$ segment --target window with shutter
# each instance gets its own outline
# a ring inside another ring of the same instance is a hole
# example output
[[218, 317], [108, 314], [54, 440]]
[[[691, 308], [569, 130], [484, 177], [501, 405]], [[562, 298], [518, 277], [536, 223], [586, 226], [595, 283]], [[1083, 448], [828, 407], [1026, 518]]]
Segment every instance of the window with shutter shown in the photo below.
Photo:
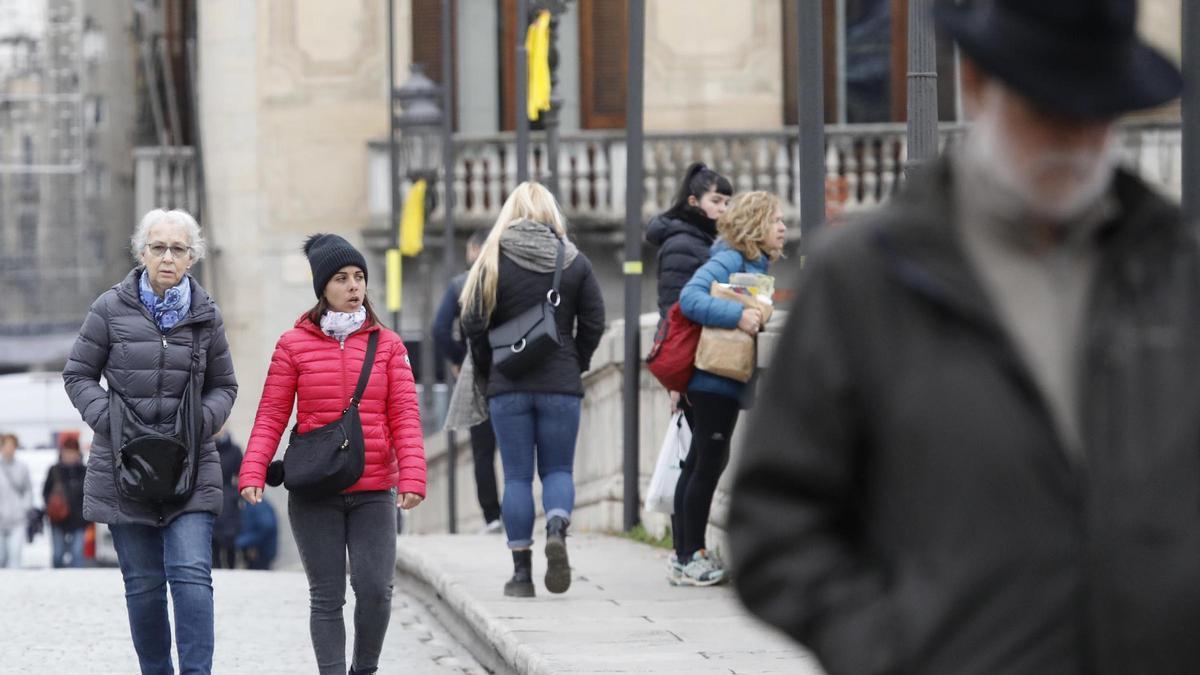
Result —
[[[438, 84], [442, 84], [442, 67], [441, 0], [412, 0], [411, 11], [411, 27], [412, 63], [423, 65], [425, 74], [429, 79]], [[451, 17], [452, 32], [457, 30], [457, 12], [452, 2]], [[397, 87], [403, 83], [408, 74], [398, 74]], [[457, 63], [457, 50], [452, 50], [452, 57]], [[457, 110], [457, 95], [453, 101]], [[455, 115], [455, 128], [457, 128], [457, 115]]]
[[595, 129], [625, 127], [627, 72], [628, 30], [628, 0], [580, 0], [581, 123], [584, 128]]
[[[797, 25], [797, 6], [792, 0], [782, 0], [783, 12], [783, 65], [784, 87], [784, 124], [795, 126], [798, 122], [798, 100], [797, 96], [799, 71], [799, 63]], [[835, 123], [837, 114], [836, 62], [835, 13], [836, 9], [833, 2], [825, 2], [823, 8], [822, 57], [823, 61], [824, 99], [825, 119], [827, 123]]]
[[[579, 0], [581, 126], [588, 129], [621, 128], [625, 127], [627, 48], [627, 0]], [[517, 37], [516, 0], [501, 0], [500, 53], [499, 63], [501, 80], [500, 123], [503, 130], [515, 130], [515, 46]], [[526, 24], [519, 27], [523, 40]], [[530, 0], [531, 9], [536, 4]]]

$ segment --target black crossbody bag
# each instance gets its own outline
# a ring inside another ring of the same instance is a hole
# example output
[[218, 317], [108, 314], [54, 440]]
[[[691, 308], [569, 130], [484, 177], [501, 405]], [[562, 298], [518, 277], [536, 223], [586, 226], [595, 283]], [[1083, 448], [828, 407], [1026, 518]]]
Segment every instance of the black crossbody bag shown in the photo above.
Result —
[[355, 392], [342, 416], [333, 422], [305, 433], [297, 432], [299, 422], [293, 427], [283, 462], [285, 488], [306, 499], [316, 499], [338, 494], [358, 481], [364, 471], [365, 455], [363, 432], [359, 412], [359, 405], [370, 377], [379, 338], [379, 330], [371, 332], [362, 368]]
[[560, 237], [554, 232], [557, 242], [556, 264], [551, 289], [547, 292], [545, 300], [525, 310], [515, 317], [489, 330], [488, 335], [489, 344], [492, 350], [492, 366], [511, 380], [517, 378], [558, 349], [561, 345], [554, 313], [562, 300], [559, 293], [565, 247]]
[[199, 326], [193, 326], [192, 345], [188, 382], [174, 417], [174, 430], [172, 434], [164, 434], [154, 427], [143, 422], [114, 388], [110, 387], [110, 425], [114, 442], [119, 443], [115, 456], [113, 473], [118, 495], [133, 501], [158, 504], [185, 502], [194, 491], [199, 471], [199, 454], [203, 440], [201, 436], [203, 423], [201, 399], [198, 389], [199, 355]]

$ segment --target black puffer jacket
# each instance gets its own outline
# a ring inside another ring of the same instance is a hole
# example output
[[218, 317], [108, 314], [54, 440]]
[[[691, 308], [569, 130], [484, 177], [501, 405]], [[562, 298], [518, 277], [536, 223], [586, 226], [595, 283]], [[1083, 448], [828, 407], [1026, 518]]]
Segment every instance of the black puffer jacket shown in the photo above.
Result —
[[[188, 315], [164, 335], [138, 297], [138, 282], [143, 268], [138, 267], [95, 301], [83, 323], [63, 373], [67, 394], [85, 421], [95, 432], [85, 480], [84, 516], [87, 520], [112, 524], [166, 525], [183, 512], [208, 512], [219, 514], [222, 508], [221, 469], [212, 434], [226, 422], [238, 390], [220, 312], [208, 294], [190, 275], [191, 307]], [[114, 476], [114, 455], [110, 437], [109, 392], [98, 384], [102, 374], [109, 388], [115, 389], [147, 425], [162, 425], [173, 418], [189, 377], [194, 326], [198, 327], [202, 390], [203, 425], [198, 476], [194, 493], [186, 502], [162, 507], [122, 499], [117, 492]]]
[[654, 217], [647, 226], [646, 240], [660, 248], [657, 257], [658, 294], [657, 302], [661, 317], [665, 316], [671, 306], [678, 300], [681, 289], [691, 278], [696, 270], [709, 259], [711, 247], [716, 238], [716, 223], [694, 208], [686, 208], [678, 212], [667, 212]]
[[491, 351], [488, 341], [488, 329], [515, 317], [528, 308], [542, 302], [552, 285], [553, 274], [536, 272], [526, 269], [504, 254], [502, 245], [500, 258], [495, 308], [489, 321], [475, 312], [463, 311], [462, 324], [470, 345], [470, 353], [479, 374], [488, 377], [487, 397], [516, 392], [556, 393], [583, 396], [581, 373], [590, 368], [590, 361], [604, 331], [605, 318], [602, 294], [588, 257], [581, 252], [564, 268], [560, 283], [561, 302], [555, 313], [561, 345], [555, 353], [516, 380], [511, 380], [499, 372], [491, 370]]

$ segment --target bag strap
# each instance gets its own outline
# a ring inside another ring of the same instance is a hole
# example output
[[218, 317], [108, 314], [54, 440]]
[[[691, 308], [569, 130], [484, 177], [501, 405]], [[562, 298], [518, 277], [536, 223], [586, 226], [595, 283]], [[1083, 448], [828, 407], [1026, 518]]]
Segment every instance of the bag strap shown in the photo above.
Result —
[[380, 330], [374, 330], [369, 336], [367, 349], [362, 368], [355, 392], [347, 409], [358, 405], [364, 393], [373, 368], [373, 363], [376, 352]]
[[555, 269], [552, 283], [552, 287], [547, 294], [547, 301], [554, 307], [558, 307], [560, 300], [559, 290], [563, 267], [563, 262], [565, 254], [565, 246], [560, 235], [549, 225], [547, 227], [555, 237], [557, 242], [557, 247]]

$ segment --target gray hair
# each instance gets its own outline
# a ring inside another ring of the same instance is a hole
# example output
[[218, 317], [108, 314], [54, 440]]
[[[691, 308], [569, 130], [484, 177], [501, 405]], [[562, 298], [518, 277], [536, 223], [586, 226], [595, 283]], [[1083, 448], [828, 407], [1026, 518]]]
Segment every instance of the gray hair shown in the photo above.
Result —
[[192, 252], [192, 261], [197, 262], [204, 258], [206, 251], [206, 243], [201, 233], [200, 227], [194, 217], [184, 209], [167, 210], [159, 208], [147, 212], [142, 218], [136, 227], [131, 238], [131, 251], [135, 262], [140, 262], [140, 253], [147, 246], [148, 234], [153, 226], [165, 222], [182, 225], [185, 229]]

